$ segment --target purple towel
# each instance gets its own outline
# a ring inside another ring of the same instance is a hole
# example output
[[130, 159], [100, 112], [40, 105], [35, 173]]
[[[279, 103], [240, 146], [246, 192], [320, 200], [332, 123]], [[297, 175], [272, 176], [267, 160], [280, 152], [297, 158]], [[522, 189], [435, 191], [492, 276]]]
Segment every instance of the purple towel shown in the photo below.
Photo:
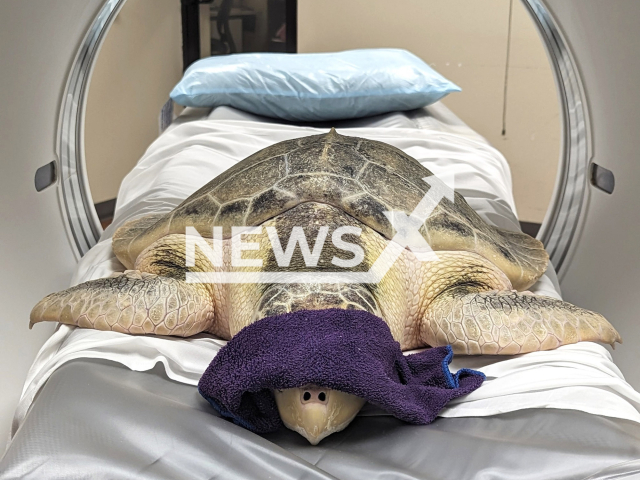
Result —
[[471, 392], [479, 387], [486, 377], [480, 372], [463, 369], [452, 375], [448, 367], [453, 355], [449, 346], [428, 349], [419, 353], [406, 356], [402, 354], [399, 343], [394, 340], [386, 323], [375, 315], [360, 310], [326, 309], [313, 311], [307, 310], [265, 318], [245, 327], [216, 355], [199, 382], [199, 391], [221, 415], [254, 432], [265, 433], [277, 430], [282, 424], [271, 389], [285, 389], [312, 384], [345, 392], [361, 397], [400, 419], [413, 424], [427, 424], [433, 421], [441, 409], [451, 400]]

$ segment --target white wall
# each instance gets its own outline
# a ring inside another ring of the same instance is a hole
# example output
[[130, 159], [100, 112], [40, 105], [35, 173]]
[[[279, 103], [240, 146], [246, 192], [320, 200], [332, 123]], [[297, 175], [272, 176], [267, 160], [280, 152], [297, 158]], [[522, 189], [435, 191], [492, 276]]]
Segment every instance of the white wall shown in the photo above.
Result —
[[[13, 416], [29, 367], [42, 344], [53, 332], [55, 324], [39, 324], [29, 331], [29, 313], [33, 306], [45, 295], [68, 287], [76, 260], [59, 203], [58, 187], [54, 185], [40, 192], [35, 191], [34, 176], [37, 169], [55, 159], [59, 110], [71, 64], [83, 38], [104, 0], [0, 0], [0, 129], [0, 190], [4, 198], [0, 205], [0, 251], [4, 255], [0, 270], [0, 443], [0, 457], [3, 455]], [[118, 168], [118, 162], [128, 162], [117, 175], [124, 175], [139, 156], [138, 152], [122, 155], [131, 145], [138, 147], [140, 155], [157, 134], [157, 114], [171, 87], [181, 74], [181, 33], [179, 0], [129, 0], [113, 31], [128, 30], [136, 35], [120, 36], [119, 45], [108, 37], [91, 87], [87, 117], [87, 148], [91, 158], [89, 167], [105, 168], [89, 172], [94, 180], [109, 179]], [[96, 187], [99, 201], [112, 193], [103, 193]], [[117, 188], [121, 176], [111, 184]], [[118, 62], [113, 61], [116, 49]]]
[[552, 14], [561, 22], [580, 73], [590, 118], [593, 161], [612, 171], [615, 176], [615, 191], [610, 195], [589, 185], [589, 200], [582, 206], [586, 214], [567, 267], [561, 279], [563, 294], [568, 301], [603, 314], [618, 330], [625, 342], [611, 354], [627, 380], [635, 389], [640, 390], [640, 322], [638, 318], [638, 295], [640, 283], [640, 224], [638, 211], [640, 207], [640, 162], [637, 155], [640, 150], [640, 96], [638, 92], [640, 73], [640, 29], [638, 22], [640, 15], [640, 2], [632, 1], [603, 2], [599, 0], [582, 0], [571, 2], [564, 0], [548, 0]]
[[180, 0], [127, 0], [108, 33], [98, 57], [91, 80], [87, 102], [85, 128], [85, 143], [86, 165], [93, 201], [97, 203], [115, 198], [122, 178], [128, 173], [159, 133], [158, 118], [161, 107], [168, 100], [171, 89], [180, 80], [182, 73], [182, 44]]
[[506, 136], [501, 136], [510, 0], [352, 0], [298, 0], [298, 51], [303, 52], [319, 52], [370, 47], [396, 47], [410, 50], [463, 88], [463, 92], [450, 95], [444, 101], [456, 114], [503, 152], [512, 167], [515, 198], [521, 220], [541, 223], [553, 191], [559, 155], [561, 129], [558, 104], [552, 73], [541, 41], [533, 23], [519, 0], [514, 0], [506, 118]]
[[42, 344], [51, 334], [55, 325], [40, 324], [29, 330], [29, 313], [33, 306], [47, 294], [67, 287], [76, 262], [58, 201], [58, 191], [55, 185], [38, 193], [34, 187], [34, 176], [37, 169], [55, 159], [59, 108], [71, 63], [88, 26], [103, 2], [99, 0], [0, 0], [0, 154], [0, 251], [3, 256], [0, 271], [0, 405], [0, 457], [8, 439], [12, 417], [29, 367]]

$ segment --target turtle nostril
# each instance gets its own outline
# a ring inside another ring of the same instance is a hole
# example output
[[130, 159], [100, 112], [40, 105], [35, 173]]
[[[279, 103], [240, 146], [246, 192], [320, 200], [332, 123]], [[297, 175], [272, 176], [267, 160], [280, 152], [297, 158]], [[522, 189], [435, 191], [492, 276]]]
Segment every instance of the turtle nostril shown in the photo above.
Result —
[[309, 386], [300, 390], [300, 395], [299, 400], [303, 405], [312, 404], [316, 404], [327, 405], [329, 395], [328, 390], [313, 386]]

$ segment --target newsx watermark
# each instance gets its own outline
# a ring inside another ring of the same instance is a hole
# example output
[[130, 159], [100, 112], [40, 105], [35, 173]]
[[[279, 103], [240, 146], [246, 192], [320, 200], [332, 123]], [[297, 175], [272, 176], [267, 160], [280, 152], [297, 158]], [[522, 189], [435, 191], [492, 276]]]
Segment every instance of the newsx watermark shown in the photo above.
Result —
[[[187, 283], [218, 283], [222, 284], [237, 283], [378, 283], [407, 247], [421, 261], [437, 261], [437, 256], [419, 230], [444, 197], [454, 202], [453, 176], [448, 177], [446, 183], [439, 177], [433, 175], [422, 179], [431, 187], [409, 215], [402, 211], [385, 211], [384, 214], [390, 222], [396, 233], [372, 265], [368, 271], [306, 271], [302, 272], [282, 271], [230, 271], [186, 272]], [[279, 267], [289, 267], [295, 248], [299, 246], [306, 267], [312, 268], [317, 266], [330, 230], [329, 226], [320, 226], [312, 247], [309, 243], [301, 226], [293, 226], [287, 244], [283, 247], [275, 227], [263, 226], [252, 227], [241, 226], [232, 228], [231, 253], [231, 267], [263, 267], [261, 258], [243, 258], [243, 252], [259, 249], [259, 243], [243, 240], [244, 236], [260, 234], [266, 231], [277, 263]], [[214, 267], [224, 267], [224, 257], [222, 227], [213, 227], [212, 239], [203, 238], [194, 227], [186, 227], [186, 267], [195, 267], [197, 247]], [[353, 257], [344, 259], [334, 256], [330, 262], [338, 268], [347, 269], [356, 267], [365, 259], [365, 253], [360, 245], [346, 241], [343, 237], [349, 234], [360, 236], [361, 229], [354, 226], [340, 226], [332, 232], [331, 241], [336, 248], [351, 253]]]

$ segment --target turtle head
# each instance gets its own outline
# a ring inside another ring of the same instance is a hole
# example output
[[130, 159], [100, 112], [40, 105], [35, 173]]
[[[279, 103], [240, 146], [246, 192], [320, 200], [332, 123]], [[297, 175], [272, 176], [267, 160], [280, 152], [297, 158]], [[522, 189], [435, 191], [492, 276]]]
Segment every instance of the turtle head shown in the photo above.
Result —
[[307, 439], [312, 445], [316, 445], [324, 438], [331, 434], [342, 430], [348, 426], [366, 402], [362, 398], [336, 390], [310, 385], [300, 388], [293, 388], [281, 390], [274, 390], [274, 395], [281, 419], [286, 427], [297, 432]]
[[[324, 438], [347, 427], [366, 402], [364, 399], [344, 392], [314, 385], [309, 385], [299, 388], [292, 388], [273, 391], [280, 416], [286, 427], [299, 433], [315, 446]], [[375, 298], [364, 284], [301, 284], [275, 284], [265, 290], [255, 318], [263, 318], [299, 310], [317, 310], [336, 308], [364, 310], [379, 316], [380, 311]]]

